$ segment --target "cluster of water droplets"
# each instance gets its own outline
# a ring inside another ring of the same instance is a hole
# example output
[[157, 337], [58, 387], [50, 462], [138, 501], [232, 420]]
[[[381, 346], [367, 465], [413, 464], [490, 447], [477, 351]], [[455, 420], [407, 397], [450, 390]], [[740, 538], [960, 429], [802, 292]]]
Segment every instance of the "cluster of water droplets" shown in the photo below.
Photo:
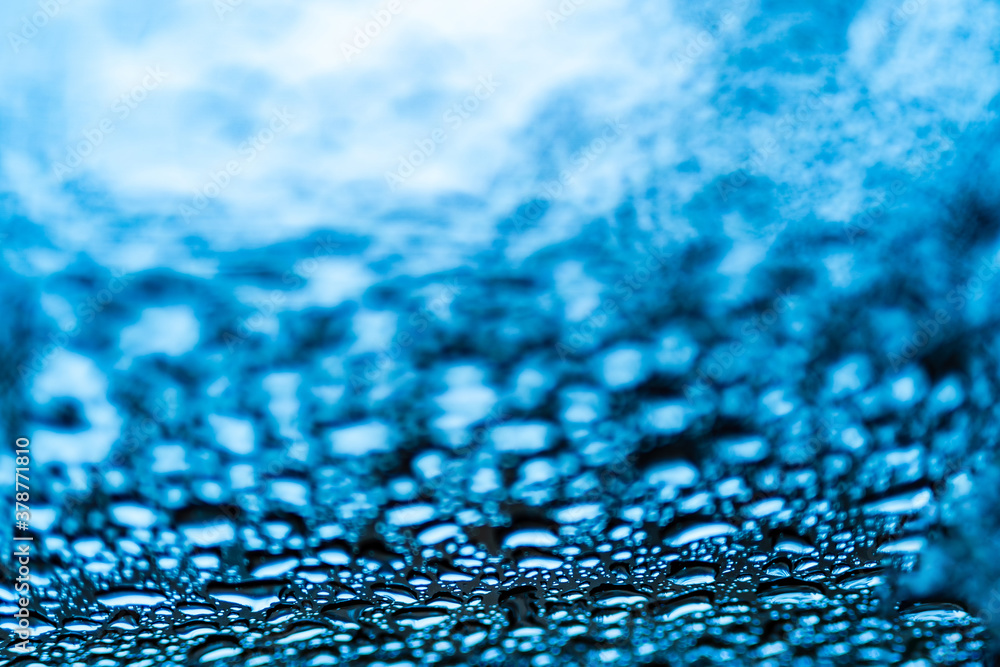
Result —
[[[16, 665], [412, 665], [713, 664], [979, 664], [987, 630], [962, 600], [934, 595], [915, 600], [892, 585], [900, 573], [914, 571], [943, 517], [963, 500], [980, 459], [967, 434], [982, 425], [997, 389], [985, 372], [911, 362], [892, 370], [871, 342], [847, 331], [836, 341], [828, 308], [794, 283], [779, 291], [773, 275], [758, 279], [741, 300], [723, 299], [727, 284], [693, 280], [685, 267], [704, 259], [705, 247], [671, 248], [673, 265], [655, 265], [641, 246], [591, 251], [591, 261], [544, 253], [504, 268], [414, 276], [370, 275], [355, 299], [342, 298], [357, 249], [348, 238], [319, 258], [316, 238], [251, 254], [218, 255], [219, 274], [210, 280], [157, 270], [136, 275], [100, 316], [99, 325], [55, 351], [32, 376], [34, 404], [19, 407], [38, 452], [67, 450], [35, 465], [33, 521], [39, 554], [32, 570], [36, 654], [10, 657]], [[26, 340], [42, 340], [60, 300], [72, 304], [107, 275], [98, 267], [73, 265], [51, 278]], [[49, 387], [49, 375], [90, 372], [108, 385], [94, 397], [73, 386]], [[90, 456], [112, 416], [122, 421], [106, 456]], [[3, 614], [15, 609], [15, 591], [0, 583]], [[31, 364], [31, 347], [26, 344], [14, 362]], [[302, 267], [302, 257], [315, 257], [322, 271]]]

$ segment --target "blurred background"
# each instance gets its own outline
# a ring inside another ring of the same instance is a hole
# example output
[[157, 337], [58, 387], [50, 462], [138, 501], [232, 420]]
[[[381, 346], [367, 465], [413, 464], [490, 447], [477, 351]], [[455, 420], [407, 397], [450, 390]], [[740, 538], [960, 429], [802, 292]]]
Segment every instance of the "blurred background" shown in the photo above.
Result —
[[[35, 654], [18, 657], [10, 619], [9, 664], [718, 664], [986, 664], [998, 625], [997, 423], [1000, 196], [995, 119], [1000, 78], [1000, 5], [983, 0], [821, 3], [390, 0], [386, 2], [203, 0], [130, 6], [94, 0], [14, 1], [0, 9], [6, 44], [0, 51], [0, 296], [4, 307], [0, 473], [13, 501], [14, 439], [30, 437]], [[5, 579], [0, 600], [11, 615], [18, 597]]]

